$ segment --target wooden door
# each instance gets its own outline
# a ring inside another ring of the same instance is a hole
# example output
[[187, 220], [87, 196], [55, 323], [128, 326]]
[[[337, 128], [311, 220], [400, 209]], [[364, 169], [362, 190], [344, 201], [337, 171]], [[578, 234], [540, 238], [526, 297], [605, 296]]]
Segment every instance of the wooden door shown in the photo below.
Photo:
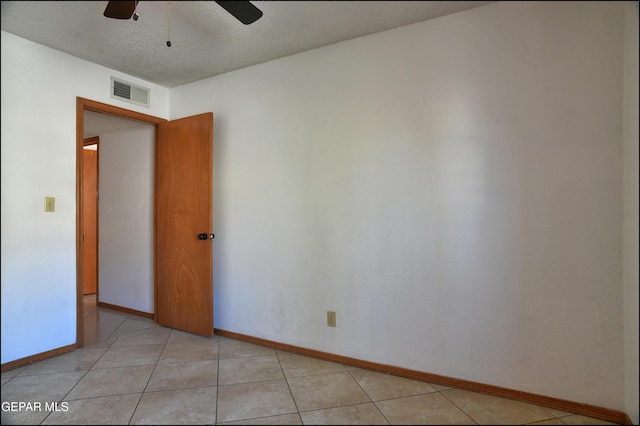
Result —
[[97, 193], [98, 171], [98, 150], [83, 149], [83, 157], [84, 166], [83, 171], [83, 241], [84, 263], [84, 289], [83, 294], [94, 294], [97, 290], [97, 278], [98, 280], [97, 257]]
[[[161, 325], [205, 336], [213, 336], [213, 249], [210, 237], [212, 233], [212, 173], [213, 151], [213, 113], [199, 115], [159, 124], [156, 151], [155, 229], [156, 235], [155, 247], [156, 314], [156, 321]], [[200, 234], [206, 234], [207, 240], [199, 239]]]

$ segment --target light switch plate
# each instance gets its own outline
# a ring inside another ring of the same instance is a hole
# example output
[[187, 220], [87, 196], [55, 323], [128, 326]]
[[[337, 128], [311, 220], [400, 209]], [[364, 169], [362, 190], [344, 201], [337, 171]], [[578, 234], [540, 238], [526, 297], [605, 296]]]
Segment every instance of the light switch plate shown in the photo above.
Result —
[[45, 197], [45, 206], [44, 211], [47, 212], [54, 212], [55, 210], [55, 197]]
[[336, 313], [332, 311], [327, 311], [327, 325], [331, 327], [336, 327]]

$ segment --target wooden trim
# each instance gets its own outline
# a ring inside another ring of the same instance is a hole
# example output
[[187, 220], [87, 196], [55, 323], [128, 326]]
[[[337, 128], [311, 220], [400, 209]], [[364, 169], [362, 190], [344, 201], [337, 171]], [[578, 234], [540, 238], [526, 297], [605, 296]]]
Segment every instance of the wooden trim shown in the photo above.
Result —
[[83, 179], [84, 163], [83, 159], [84, 133], [84, 104], [81, 98], [76, 98], [76, 346], [81, 349], [84, 345], [84, 257], [82, 240], [83, 226], [82, 197], [83, 191]]
[[366, 361], [277, 342], [223, 330], [214, 329], [218, 335], [307, 356], [338, 363], [407, 378], [491, 395], [516, 400], [605, 420], [621, 424], [626, 423], [628, 416], [623, 412], [581, 403], [496, 386], [424, 372]]
[[[95, 262], [96, 272], [96, 285], [95, 290], [96, 304], [99, 300], [99, 273], [100, 265], [99, 261], [100, 251], [100, 231], [99, 233], [100, 225], [100, 199], [99, 195], [100, 183], [100, 156], [101, 148], [99, 135], [88, 139], [91, 140], [95, 139], [96, 145], [96, 192], [97, 190], [96, 199], [96, 210], [95, 214], [96, 218], [96, 228], [95, 232], [96, 244], [96, 257]], [[83, 294], [84, 296], [84, 289]]]
[[634, 425], [634, 424], [630, 417], [625, 412], [624, 419], [624, 424], [627, 425]]
[[100, 140], [100, 137], [98, 136], [94, 136], [92, 137], [91, 137], [83, 139], [83, 146], [93, 145], [96, 144], [96, 145], [99, 144]]
[[34, 363], [35, 362], [43, 360], [57, 356], [76, 350], [77, 348], [75, 344], [72, 344], [48, 351], [23, 358], [6, 363], [1, 365], [0, 369], [2, 373], [17, 368]]
[[[83, 264], [84, 260], [82, 246], [82, 187], [83, 165], [84, 127], [84, 114], [85, 110], [102, 113], [138, 121], [156, 126], [160, 123], [168, 121], [165, 119], [137, 112], [76, 96], [76, 300], [76, 347], [80, 348], [84, 346], [84, 277]], [[156, 131], [156, 142], [157, 140], [157, 129]]]
[[87, 110], [117, 116], [155, 125], [168, 121], [165, 119], [130, 110], [99, 102], [79, 97], [76, 99], [83, 104], [83, 110]]
[[100, 307], [123, 312], [152, 319], [156, 316], [152, 313], [145, 312], [132, 309], [124, 307], [103, 302], [96, 302], [97, 306]]
[[156, 218], [158, 214], [157, 198], [156, 194], [158, 186], [158, 172], [157, 174], [158, 156], [159, 136], [158, 126], [156, 126], [156, 130], [154, 133], [154, 150], [153, 155], [154, 157], [153, 184], [153, 246], [154, 250], [153, 255], [153, 274], [154, 308], [154, 313], [158, 314], [158, 297], [155, 296], [158, 294], [158, 279], [157, 275], [158, 265], [158, 256], [156, 247], [158, 243], [157, 233], [158, 225]]

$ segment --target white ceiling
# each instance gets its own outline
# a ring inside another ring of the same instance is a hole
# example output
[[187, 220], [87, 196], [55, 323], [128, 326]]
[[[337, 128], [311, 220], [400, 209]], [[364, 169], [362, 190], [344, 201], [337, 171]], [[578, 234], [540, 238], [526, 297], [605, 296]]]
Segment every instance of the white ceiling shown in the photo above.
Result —
[[[492, 1], [257, 1], [251, 2], [263, 12], [263, 16], [253, 24], [244, 25], [213, 1], [139, 1], [137, 12], [140, 16], [138, 21], [110, 19], [102, 16], [108, 1], [1, 1], [1, 29], [7, 32], [101, 65], [169, 88], [315, 48], [481, 6]], [[172, 46], [168, 48], [169, 31]]]

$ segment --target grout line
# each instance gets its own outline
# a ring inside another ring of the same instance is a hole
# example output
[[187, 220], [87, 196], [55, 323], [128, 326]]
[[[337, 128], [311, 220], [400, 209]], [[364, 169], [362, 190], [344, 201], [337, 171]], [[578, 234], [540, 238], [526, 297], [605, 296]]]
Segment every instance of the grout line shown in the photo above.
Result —
[[440, 395], [448, 401], [455, 407], [468, 417], [476, 424], [481, 424], [476, 419], [456, 404], [439, 390], [437, 390]]
[[215, 419], [214, 424], [218, 424], [219, 412], [218, 410], [219, 406], [219, 401], [220, 387], [219, 383], [220, 377], [220, 348], [221, 344], [219, 335], [217, 337], [217, 347], [216, 356], [217, 360], [216, 387], [216, 391], [215, 414]]
[[275, 354], [283, 376], [293, 402], [299, 419], [300, 419], [301, 424], [304, 424], [301, 417], [299, 408], [295, 398], [293, 395], [287, 376], [284, 371], [280, 358], [277, 351], [275, 350], [274, 349], [274, 354]]
[[343, 364], [343, 366], [347, 372], [369, 399], [371, 404], [374, 406], [377, 411], [388, 424], [391, 424], [390, 420], [386, 418], [386, 416], [381, 411], [374, 400], [372, 398], [361, 385], [359, 381], [353, 376], [352, 371], [358, 371], [356, 370], [351, 370], [347, 368]]

